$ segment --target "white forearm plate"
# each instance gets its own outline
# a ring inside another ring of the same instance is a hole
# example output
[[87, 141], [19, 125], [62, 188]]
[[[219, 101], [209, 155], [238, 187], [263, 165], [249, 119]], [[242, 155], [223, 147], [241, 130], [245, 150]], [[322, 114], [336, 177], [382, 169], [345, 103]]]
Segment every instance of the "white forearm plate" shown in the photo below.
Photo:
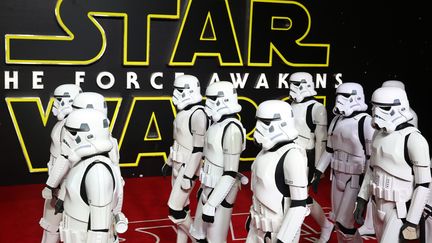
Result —
[[419, 221], [424, 209], [429, 196], [429, 188], [427, 188], [423, 186], [418, 186], [414, 191], [411, 202], [406, 219], [408, 221], [417, 225]]
[[281, 241], [285, 243], [293, 242], [293, 241], [296, 236], [296, 235], [300, 229], [305, 217], [308, 213], [308, 211], [307, 207], [295, 207], [293, 208], [289, 208], [278, 233], [277, 238]]
[[69, 161], [63, 156], [59, 156], [54, 163], [54, 166], [51, 168], [49, 177], [48, 178], [46, 184], [51, 187], [53, 188], [57, 188], [63, 180], [68, 171], [69, 171], [70, 165]]

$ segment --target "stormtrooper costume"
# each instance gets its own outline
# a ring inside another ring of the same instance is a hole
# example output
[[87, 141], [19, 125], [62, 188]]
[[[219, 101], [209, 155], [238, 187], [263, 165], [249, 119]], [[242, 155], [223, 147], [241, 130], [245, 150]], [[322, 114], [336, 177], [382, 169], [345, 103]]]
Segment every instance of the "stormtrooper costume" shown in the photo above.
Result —
[[[57, 160], [60, 156], [61, 150], [60, 143], [61, 145], [61, 131], [66, 120], [65, 119], [72, 110], [71, 106], [76, 96], [83, 91], [79, 86], [72, 84], [64, 84], [57, 87], [54, 91], [53, 115], [58, 119], [51, 132], [50, 160], [47, 164], [48, 170], [48, 176], [50, 176], [54, 173], [53, 168]], [[44, 207], [43, 216], [40, 221], [40, 225], [44, 230], [41, 243], [56, 243], [60, 241], [60, 236], [58, 230], [58, 228], [63, 214], [56, 212], [55, 206], [56, 200], [58, 196], [58, 187], [45, 187], [42, 192], [42, 196], [45, 200]]]
[[373, 220], [376, 236], [379, 242], [400, 242], [404, 240], [412, 240], [418, 238], [417, 227], [429, 196], [429, 185], [431, 181], [429, 147], [427, 142], [418, 129], [408, 123], [412, 118], [412, 114], [409, 109], [409, 103], [405, 91], [395, 87], [380, 87], [372, 94], [373, 114], [372, 124], [377, 130], [373, 137], [370, 165], [366, 173], [357, 201], [355, 216], [357, 221], [361, 221], [366, 202], [370, 195], [372, 196]]
[[353, 213], [355, 206], [356, 198], [360, 188], [362, 180], [370, 153], [370, 145], [374, 131], [374, 129], [371, 125], [371, 116], [365, 112], [367, 108], [364, 99], [363, 87], [357, 83], [348, 82], [340, 85], [336, 91], [336, 103], [333, 111], [335, 115], [329, 127], [328, 131], [327, 148], [318, 161], [313, 183], [313, 187], [316, 192], [320, 176], [331, 163], [331, 178], [332, 182], [331, 193], [332, 208], [331, 217], [335, 222], [338, 240], [340, 242], [362, 242], [362, 238], [356, 228]]
[[[110, 138], [112, 145], [112, 149], [107, 154], [114, 166], [113, 172], [116, 179], [120, 181], [114, 197], [114, 205], [113, 214], [116, 233], [125, 233], [128, 227], [128, 220], [122, 212], [123, 198], [123, 193], [124, 181], [121, 175], [121, 172], [119, 164], [119, 155], [117, 139], [116, 139], [110, 134]], [[72, 104], [73, 110], [88, 109], [93, 109], [99, 111], [106, 117], [108, 112], [105, 98], [101, 94], [94, 92], [83, 92], [76, 96]], [[72, 166], [70, 161], [62, 156], [62, 157], [53, 169], [54, 173], [49, 177], [46, 184], [50, 186], [54, 186], [60, 184], [64, 181], [66, 181], [67, 174]], [[64, 187], [60, 191], [59, 202], [64, 202]], [[118, 239], [116, 235], [116, 242]]]
[[[116, 233], [123, 233], [127, 231], [128, 225], [128, 220], [122, 211], [123, 201], [123, 191], [125, 182], [121, 174], [120, 163], [119, 165], [120, 159], [118, 144], [118, 140], [110, 134], [110, 138], [112, 145], [112, 149], [108, 152], [108, 156], [115, 166], [114, 167], [114, 174], [117, 180], [121, 181], [121, 186], [118, 187], [117, 193], [114, 197], [115, 202], [114, 204], [115, 206], [113, 210], [114, 220]], [[74, 110], [83, 109], [94, 109], [103, 113], [107, 118], [108, 114], [108, 109], [106, 101], [104, 96], [98, 93], [94, 92], [83, 92], [76, 97], [72, 105]]]
[[255, 128], [254, 137], [257, 144], [261, 145], [261, 149], [251, 167], [251, 187], [253, 194], [249, 218], [246, 224], [249, 232], [245, 243], [286, 242], [299, 242], [301, 226], [305, 217], [310, 212], [305, 202], [308, 196], [307, 159], [305, 149], [294, 142], [298, 135], [295, 124], [293, 112], [289, 104], [279, 100], [268, 100], [260, 104], [256, 113], [257, 123]]
[[[308, 183], [312, 181], [317, 161], [325, 149], [327, 137], [327, 111], [323, 104], [314, 99], [314, 97], [317, 93], [315, 90], [313, 79], [311, 74], [306, 72], [298, 72], [291, 74], [289, 79], [290, 87], [290, 102], [294, 115], [296, 128], [299, 134], [295, 142], [306, 149], [308, 160]], [[321, 234], [320, 239], [316, 242], [327, 242], [330, 238], [333, 227], [333, 223], [327, 219], [320, 205], [310, 196], [308, 196], [307, 203], [311, 211], [311, 215], [321, 228]]]
[[[363, 225], [358, 229], [360, 234], [363, 235], [374, 235], [375, 233], [373, 226], [373, 217], [372, 202], [370, 198], [369, 199], [367, 206], [366, 213]], [[405, 90], [405, 86], [403, 82], [398, 80], [387, 80], [382, 83], [382, 87], [396, 87]], [[410, 111], [413, 115], [413, 119], [409, 121], [407, 121], [415, 127], [418, 128], [418, 120], [417, 115], [414, 110], [410, 107]]]
[[112, 148], [111, 135], [109, 129], [109, 121], [104, 114], [94, 109], [74, 110], [69, 116], [65, 124], [62, 134], [62, 154], [68, 159], [71, 164], [71, 168], [68, 173], [65, 183], [66, 193], [64, 204], [63, 218], [60, 227], [61, 240], [66, 243], [106, 243], [115, 241], [113, 225], [113, 210], [115, 206], [115, 197], [122, 186], [121, 181], [115, 174], [116, 166], [109, 158], [108, 153]]
[[192, 238], [189, 233], [190, 226], [193, 222], [189, 212], [189, 196], [194, 187], [195, 182], [199, 175], [199, 170], [202, 161], [204, 142], [204, 136], [209, 122], [203, 106], [199, 104], [202, 100], [199, 81], [195, 76], [189, 75], [183, 75], [176, 78], [174, 82], [173, 102], [177, 109], [178, 113], [173, 123], [173, 134], [174, 142], [170, 149], [171, 150], [167, 161], [167, 165], [172, 167], [172, 188], [168, 202], [170, 220], [177, 225], [177, 243], [187, 242], [188, 238]]
[[200, 172], [200, 178], [201, 186], [199, 190], [199, 197], [194, 221], [190, 229], [190, 233], [198, 242], [221, 243], [226, 242], [233, 207], [240, 185], [241, 180], [243, 184], [247, 184], [247, 178], [238, 173], [239, 162], [241, 153], [245, 148], [245, 144], [246, 132], [241, 123], [236, 117], [236, 113], [240, 112], [241, 107], [238, 103], [237, 93], [232, 83], [225, 81], [221, 81], [210, 84], [206, 90], [206, 97], [207, 97], [205, 110], [214, 123], [209, 127], [205, 135], [204, 153], [205, 159]]

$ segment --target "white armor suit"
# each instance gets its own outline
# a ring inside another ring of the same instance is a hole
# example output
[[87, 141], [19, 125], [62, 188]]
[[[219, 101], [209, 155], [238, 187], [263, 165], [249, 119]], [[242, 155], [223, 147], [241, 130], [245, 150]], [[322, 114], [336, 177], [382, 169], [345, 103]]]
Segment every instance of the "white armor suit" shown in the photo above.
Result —
[[[108, 152], [108, 156], [114, 165], [113, 170], [116, 180], [121, 181], [116, 191], [116, 195], [114, 197], [114, 206], [113, 213], [116, 233], [124, 233], [128, 227], [128, 220], [122, 212], [123, 198], [123, 193], [124, 181], [121, 175], [121, 171], [119, 165], [119, 155], [117, 139], [111, 136], [110, 137], [112, 145], [112, 149]], [[74, 100], [72, 106], [73, 110], [88, 109], [94, 109], [100, 112], [104, 115], [107, 116], [108, 111], [104, 96], [95, 92], [84, 92], [77, 95]], [[62, 183], [66, 179], [68, 172], [71, 167], [71, 161], [63, 157], [53, 168], [54, 173], [50, 175], [47, 181], [47, 185], [51, 186], [55, 186]], [[60, 207], [64, 200], [64, 189], [62, 185], [60, 192], [58, 207]]]
[[[47, 164], [48, 170], [48, 177], [52, 174], [53, 168], [61, 152], [61, 131], [66, 120], [65, 119], [72, 110], [72, 104], [76, 95], [82, 92], [81, 88], [79, 86], [72, 84], [63, 84], [54, 89], [54, 94], [53, 115], [58, 119], [51, 132], [50, 160]], [[62, 216], [55, 208], [56, 200], [58, 196], [58, 188], [54, 187], [45, 187], [42, 192], [42, 195], [45, 200], [44, 207], [43, 216], [40, 221], [40, 225], [44, 230], [41, 243], [56, 243], [60, 241], [58, 229]]]
[[[327, 111], [323, 104], [314, 99], [314, 97], [317, 93], [315, 90], [313, 79], [311, 74], [306, 72], [297, 72], [292, 74], [289, 79], [290, 85], [290, 102], [294, 115], [296, 128], [299, 133], [298, 137], [295, 142], [306, 149], [308, 160], [308, 182], [310, 183], [313, 178], [314, 171], [318, 160], [325, 149], [327, 137]], [[321, 227], [321, 234], [320, 239], [316, 242], [327, 242], [329, 239], [333, 230], [333, 223], [327, 219], [321, 206], [309, 195], [307, 201], [307, 203], [311, 211], [310, 213], [313, 218]]]
[[173, 123], [173, 136], [174, 142], [170, 149], [171, 150], [166, 164], [172, 168], [172, 188], [168, 202], [170, 220], [177, 225], [177, 243], [186, 243], [189, 237], [193, 239], [188, 232], [192, 223], [192, 219], [189, 208], [189, 196], [194, 187], [196, 179], [198, 178], [202, 160], [204, 143], [204, 137], [209, 122], [203, 106], [199, 104], [202, 100], [199, 81], [195, 76], [189, 75], [181, 75], [174, 80], [173, 102], [178, 111], [175, 119]]
[[367, 108], [364, 99], [363, 87], [357, 83], [348, 82], [340, 85], [336, 91], [336, 103], [333, 110], [335, 116], [331, 122], [328, 131], [327, 148], [320, 158], [318, 162], [314, 178], [312, 183], [314, 191], [316, 192], [320, 176], [325, 171], [329, 164], [331, 164], [331, 178], [332, 182], [331, 189], [331, 196], [332, 208], [331, 217], [335, 222], [338, 240], [340, 242], [362, 242], [362, 239], [355, 225], [353, 213], [357, 195], [360, 189], [361, 183], [370, 153], [370, 146], [374, 130], [371, 124], [371, 116], [365, 112]]
[[241, 123], [236, 117], [237, 113], [241, 111], [241, 107], [238, 103], [236, 90], [231, 82], [225, 81], [211, 83], [206, 90], [206, 97], [207, 97], [205, 110], [208, 116], [212, 119], [213, 123], [208, 129], [205, 135], [204, 153], [205, 159], [201, 169], [200, 176], [201, 187], [200, 187], [197, 207], [194, 221], [190, 229], [190, 233], [198, 242], [221, 243], [226, 242], [233, 207], [240, 185], [240, 180], [243, 184], [247, 184], [247, 178], [242, 176], [238, 171], [240, 156], [245, 147], [246, 132]]
[[[363, 225], [359, 228], [359, 233], [362, 235], [374, 235], [375, 233], [373, 226], [373, 222], [372, 203], [370, 197], [367, 206], [366, 213]], [[387, 80], [382, 83], [382, 87], [396, 87], [405, 90], [405, 85], [402, 81], [396, 80]], [[413, 115], [413, 119], [407, 121], [415, 127], [418, 128], [418, 120], [417, 115], [414, 110], [410, 107], [410, 111]]]
[[[110, 137], [113, 147], [108, 153], [109, 158], [114, 164], [114, 174], [116, 177], [116, 179], [122, 181], [121, 186], [118, 187], [117, 193], [114, 198], [115, 202], [113, 211], [115, 222], [115, 229], [117, 233], [123, 233], [127, 231], [128, 225], [128, 220], [122, 211], [123, 201], [123, 190], [125, 182], [121, 174], [119, 153], [118, 142], [116, 138], [110, 133]], [[78, 95], [77, 95], [72, 105], [74, 110], [83, 109], [94, 109], [101, 112], [106, 116], [108, 116], [108, 109], [106, 101], [104, 96], [98, 93], [94, 92], [84, 92]]]
[[109, 121], [104, 114], [94, 109], [83, 109], [73, 111], [69, 116], [65, 124], [62, 134], [62, 154], [68, 159], [71, 164], [71, 168], [68, 173], [65, 182], [66, 194], [64, 202], [64, 207], [63, 218], [60, 227], [61, 240], [66, 243], [106, 243], [115, 241], [113, 210], [116, 206], [115, 195], [118, 195], [118, 190], [123, 186], [121, 181], [115, 174], [116, 166], [109, 158], [108, 153], [112, 148], [111, 135], [109, 129]]
[[431, 180], [429, 146], [426, 140], [415, 126], [408, 123], [412, 118], [412, 114], [409, 109], [409, 103], [405, 91], [395, 87], [381, 87], [374, 91], [372, 98], [372, 113], [373, 117], [372, 124], [377, 130], [373, 137], [370, 164], [367, 170], [364, 181], [357, 199], [357, 206], [354, 214], [357, 222], [361, 223], [364, 209], [370, 195], [372, 199], [373, 215], [373, 224], [378, 242], [401, 242], [418, 238], [417, 227], [428, 199], [429, 187]]
[[251, 189], [253, 193], [250, 215], [246, 224], [248, 231], [246, 243], [293, 242], [299, 242], [301, 227], [305, 217], [309, 212], [306, 201], [308, 195], [307, 158], [305, 149], [294, 142], [298, 135], [292, 110], [288, 103], [278, 100], [266, 100], [259, 105], [256, 113], [257, 123], [255, 128], [254, 137], [257, 144], [261, 146], [261, 150], [252, 165], [251, 170]]

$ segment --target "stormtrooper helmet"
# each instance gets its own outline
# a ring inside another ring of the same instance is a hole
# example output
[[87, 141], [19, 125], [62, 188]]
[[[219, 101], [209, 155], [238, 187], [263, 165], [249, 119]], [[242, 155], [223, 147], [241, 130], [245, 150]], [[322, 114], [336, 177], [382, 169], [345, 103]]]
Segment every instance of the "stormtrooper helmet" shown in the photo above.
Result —
[[315, 90], [312, 74], [305, 72], [297, 72], [290, 75], [289, 79], [290, 87], [289, 85], [290, 90], [289, 94], [292, 99], [296, 102], [301, 102], [305, 99], [304, 98], [313, 96], [317, 94]]
[[215, 82], [209, 85], [206, 90], [206, 97], [205, 110], [208, 115], [212, 120], [216, 122], [220, 120], [223, 115], [234, 114], [241, 111], [241, 107], [238, 103], [238, 99], [236, 90], [232, 83], [227, 81], [218, 81], [220, 82]]
[[200, 83], [197, 77], [190, 75], [182, 75], [177, 77], [174, 81], [173, 102], [177, 109], [182, 110], [188, 105], [195, 104], [202, 101], [202, 97], [200, 89]]
[[257, 143], [261, 145], [263, 149], [268, 150], [275, 146], [277, 144], [284, 141], [291, 141], [298, 137], [298, 132], [295, 127], [294, 115], [291, 107], [288, 103], [280, 100], [269, 100], [261, 103], [258, 107], [256, 113], [256, 117], [257, 121], [254, 134], [254, 138]]
[[74, 84], [63, 84], [59, 86], [54, 90], [54, 98], [55, 98], [52, 111], [54, 116], [56, 116], [59, 121], [64, 119], [68, 114], [72, 112], [73, 108], [72, 109], [72, 104], [75, 98], [78, 94], [82, 92], [82, 89], [78, 86]]
[[72, 111], [67, 119], [62, 132], [62, 153], [73, 163], [77, 163], [84, 157], [95, 155], [107, 152], [111, 150], [113, 146], [111, 139], [109, 128], [109, 121], [103, 113], [94, 109], [81, 109]]
[[400, 88], [404, 90], [405, 90], [405, 85], [402, 81], [396, 80], [387, 80], [382, 83], [382, 87], [395, 87]]
[[364, 95], [363, 88], [360, 84], [352, 82], [345, 83], [341, 83], [336, 90], [336, 98], [335, 105], [332, 112], [336, 115], [341, 115], [345, 117], [348, 117], [356, 111], [363, 111], [367, 110], [367, 104], [365, 103], [365, 99]]
[[76, 110], [79, 109], [86, 109], [86, 108], [98, 110], [99, 111], [106, 115], [108, 114], [107, 104], [103, 95], [100, 94], [95, 92], [84, 92], [82, 93], [81, 93], [76, 96], [72, 105], [72, 108]]
[[372, 95], [372, 125], [377, 129], [384, 130], [384, 132], [389, 133], [394, 132], [397, 126], [410, 120], [413, 118], [413, 114], [411, 112], [409, 108], [409, 102], [405, 91], [399, 88], [395, 87], [382, 87], [377, 89], [376, 89]]

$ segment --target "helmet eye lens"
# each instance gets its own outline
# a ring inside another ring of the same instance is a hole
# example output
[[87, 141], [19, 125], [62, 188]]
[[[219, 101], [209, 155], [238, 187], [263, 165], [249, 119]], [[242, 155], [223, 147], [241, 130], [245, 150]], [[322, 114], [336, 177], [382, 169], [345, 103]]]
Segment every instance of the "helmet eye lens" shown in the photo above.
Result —
[[290, 81], [291, 84], [295, 86], [301, 86], [299, 85], [303, 82], [295, 81]]
[[272, 120], [273, 119], [270, 119], [258, 118], [258, 120], [265, 124], [267, 126], [269, 126], [271, 124]]
[[385, 111], [390, 111], [391, 110], [391, 106], [380, 106], [379, 108]]
[[338, 95], [340, 95], [346, 98], [348, 98], [352, 95], [351, 94], [345, 93], [338, 93]]
[[207, 98], [213, 101], [217, 101], [215, 100], [219, 97], [217, 96], [207, 96]]

